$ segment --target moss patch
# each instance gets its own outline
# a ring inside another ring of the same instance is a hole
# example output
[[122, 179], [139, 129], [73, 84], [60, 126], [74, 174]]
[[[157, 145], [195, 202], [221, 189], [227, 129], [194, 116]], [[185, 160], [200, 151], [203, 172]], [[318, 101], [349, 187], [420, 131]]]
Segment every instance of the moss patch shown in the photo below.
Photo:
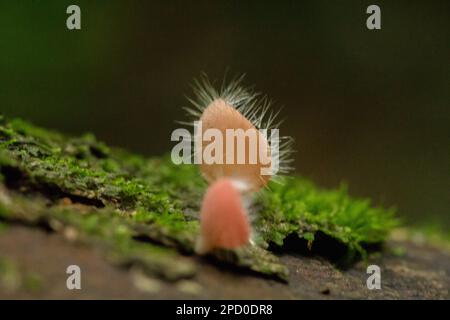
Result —
[[1, 289], [9, 293], [13, 293], [22, 290], [28, 292], [35, 292], [40, 290], [42, 285], [41, 278], [37, 273], [24, 272], [19, 268], [15, 262], [9, 259], [4, 257], [0, 257], [0, 289]]
[[[35, 127], [23, 121], [0, 118], [0, 180], [3, 187], [0, 193], [0, 215], [3, 221], [19, 221], [33, 224], [62, 225], [62, 230], [72, 227], [84, 242], [98, 244], [106, 249], [107, 255], [124, 264], [141, 264], [150, 271], [170, 279], [192, 275], [196, 268], [179, 253], [192, 255], [198, 231], [198, 211], [202, 195], [206, 186], [195, 166], [186, 165], [176, 166], [166, 157], [148, 159], [122, 150], [110, 148], [90, 135], [73, 138]], [[282, 245], [287, 236], [294, 234], [307, 240], [309, 248], [314, 249], [315, 237], [319, 231], [347, 247], [346, 254], [365, 253], [364, 244], [381, 243], [396, 224], [392, 211], [373, 207], [368, 200], [352, 199], [344, 186], [337, 190], [322, 190], [303, 178], [285, 178], [283, 184], [270, 184], [269, 189], [258, 194], [251, 212], [255, 217], [256, 246], [225, 254], [218, 252], [212, 255], [217, 259], [263, 274], [287, 279], [287, 270], [267, 248], [270, 243]]]
[[257, 225], [265, 241], [272, 242], [278, 245], [282, 245], [285, 238], [290, 234], [294, 233], [308, 241], [311, 247], [315, 239], [315, 234], [319, 231], [347, 246], [351, 255], [357, 253], [365, 255], [364, 245], [380, 243], [386, 239], [390, 230], [399, 224], [394, 216], [394, 211], [371, 206], [370, 200], [364, 199], [354, 199], [349, 196], [345, 185], [335, 190], [321, 190], [309, 181], [301, 178], [285, 178], [281, 184], [272, 184], [269, 190], [265, 190], [259, 197], [258, 201], [261, 205], [260, 213]]

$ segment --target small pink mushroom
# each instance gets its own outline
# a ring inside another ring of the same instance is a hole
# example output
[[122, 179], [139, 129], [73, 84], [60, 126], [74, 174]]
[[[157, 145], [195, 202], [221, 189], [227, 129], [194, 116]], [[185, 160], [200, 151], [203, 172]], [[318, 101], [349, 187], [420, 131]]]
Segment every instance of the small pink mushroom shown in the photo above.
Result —
[[250, 239], [251, 229], [246, 210], [243, 206], [240, 191], [239, 193], [240, 182], [236, 182], [229, 178], [220, 178], [208, 188], [202, 203], [200, 220], [201, 224], [200, 238], [197, 244], [196, 251], [201, 254], [206, 253], [216, 248], [233, 249], [246, 245]]

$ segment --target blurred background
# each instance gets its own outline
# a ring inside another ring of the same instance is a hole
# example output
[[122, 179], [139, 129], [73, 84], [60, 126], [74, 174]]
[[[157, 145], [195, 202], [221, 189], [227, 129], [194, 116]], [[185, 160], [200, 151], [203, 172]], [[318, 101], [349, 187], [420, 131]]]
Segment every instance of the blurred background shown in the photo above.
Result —
[[[227, 68], [229, 74], [247, 73], [246, 83], [267, 94], [283, 109], [281, 115], [286, 119], [280, 133], [295, 137], [297, 153], [295, 163], [297, 173], [309, 177], [322, 187], [335, 187], [343, 181], [348, 182], [351, 195], [372, 198], [375, 204], [398, 207], [398, 214], [411, 224], [433, 223], [450, 230], [450, 1], [444, 1], [147, 1], [17, 1], [0, 2], [0, 113], [29, 120], [38, 125], [73, 134], [89, 131], [108, 143], [150, 156], [163, 154], [171, 149], [170, 133], [178, 126], [174, 121], [186, 119], [181, 107], [187, 105], [185, 95], [191, 94], [190, 83], [203, 72], [220, 83]], [[66, 28], [66, 7], [75, 3], [81, 7], [82, 30], [70, 31]], [[366, 7], [374, 3], [381, 7], [382, 30], [371, 31], [366, 28]]]

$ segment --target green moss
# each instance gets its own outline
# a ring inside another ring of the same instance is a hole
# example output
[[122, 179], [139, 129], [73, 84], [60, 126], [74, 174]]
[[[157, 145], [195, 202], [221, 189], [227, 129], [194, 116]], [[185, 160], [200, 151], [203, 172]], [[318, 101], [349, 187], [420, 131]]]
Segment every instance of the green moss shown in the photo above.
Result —
[[[196, 167], [192, 165], [175, 166], [168, 156], [149, 159], [117, 149], [109, 148], [91, 135], [73, 138], [35, 127], [21, 120], [6, 121], [3, 117], [0, 121], [0, 173], [3, 177], [3, 183], [11, 190], [5, 191], [13, 200], [11, 204], [0, 206], [0, 215], [4, 220], [49, 221], [55, 219], [65, 225], [74, 227], [88, 238], [102, 243], [119, 260], [126, 257], [125, 261], [137, 261], [142, 252], [149, 251], [140, 262], [156, 273], [173, 268], [160, 252], [168, 252], [169, 257], [179, 257], [173, 249], [192, 255], [199, 227], [198, 218], [199, 207], [206, 185]], [[371, 206], [370, 201], [350, 198], [344, 185], [336, 190], [322, 190], [303, 178], [285, 178], [282, 184], [270, 183], [269, 189], [258, 194], [251, 212], [255, 217], [255, 232], [258, 245], [228, 254], [215, 253], [215, 257], [260, 273], [286, 278], [287, 274], [286, 268], [267, 249], [270, 242], [281, 246], [288, 235], [295, 234], [305, 239], [313, 250], [317, 232], [323, 233], [346, 246], [351, 256], [356, 252], [364, 254], [364, 245], [382, 242], [397, 223], [392, 211]], [[73, 205], [63, 209], [58, 204], [62, 197], [89, 207], [89, 214], [81, 214]], [[37, 193], [46, 210], [39, 211]], [[13, 193], [29, 193], [34, 197], [19, 197]], [[17, 202], [26, 207], [35, 208], [27, 211], [17, 206]]]
[[390, 249], [390, 252], [394, 255], [398, 257], [402, 257], [405, 256], [406, 252], [407, 252], [405, 247], [401, 246], [395, 246]]
[[19, 220], [30, 225], [41, 225], [45, 224], [50, 228], [67, 236], [68, 240], [95, 246], [102, 250], [106, 258], [115, 264], [124, 265], [139, 265], [149, 272], [170, 280], [189, 277], [195, 274], [196, 267], [193, 262], [178, 254], [176, 250], [170, 248], [136, 240], [136, 238], [144, 236], [146, 230], [142, 230], [132, 221], [123, 217], [113, 208], [105, 208], [99, 209], [85, 206], [61, 204], [48, 207], [43, 199], [24, 197], [14, 193], [10, 194], [0, 190], [1, 195], [0, 202], [0, 217], [7, 221], [15, 221]]
[[447, 228], [448, 227], [436, 222], [431, 221], [426, 224], [411, 226], [407, 231], [409, 238], [414, 239], [424, 239], [428, 244], [436, 246], [441, 248], [445, 248], [450, 252], [450, 233]]
[[7, 224], [0, 222], [0, 234], [5, 231], [7, 230]]
[[20, 287], [21, 283], [21, 277], [16, 265], [9, 260], [10, 259], [0, 258], [0, 287], [9, 291], [15, 291]]
[[355, 250], [364, 254], [364, 245], [382, 242], [387, 237], [390, 230], [397, 226], [398, 222], [394, 217], [394, 210], [386, 210], [382, 208], [372, 207], [369, 200], [351, 198], [348, 194], [345, 184], [336, 190], [323, 190], [317, 187], [313, 183], [301, 178], [286, 178], [279, 184], [273, 184], [258, 197], [261, 209], [257, 225], [265, 241], [281, 245], [288, 234], [294, 233], [310, 242], [314, 242], [314, 234], [319, 231], [347, 245], [351, 251]]
[[33, 272], [25, 272], [20, 269], [15, 262], [7, 258], [0, 257], [0, 289], [4, 290], [8, 292], [15, 292], [21, 290], [29, 292], [36, 292], [42, 289], [42, 281], [41, 277], [37, 274]]

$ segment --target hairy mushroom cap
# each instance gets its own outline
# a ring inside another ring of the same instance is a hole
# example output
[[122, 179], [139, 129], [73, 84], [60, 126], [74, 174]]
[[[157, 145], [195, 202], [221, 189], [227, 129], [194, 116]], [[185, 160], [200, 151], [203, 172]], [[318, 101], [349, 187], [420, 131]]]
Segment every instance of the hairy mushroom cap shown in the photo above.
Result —
[[[291, 170], [292, 155], [293, 151], [292, 147], [293, 139], [287, 136], [279, 136], [276, 145], [272, 145], [272, 130], [280, 127], [281, 121], [276, 120], [280, 110], [273, 110], [271, 100], [250, 88], [241, 85], [244, 75], [236, 77], [228, 82], [224, 79], [220, 89], [216, 89], [205, 74], [199, 79], [194, 80], [194, 98], [187, 98], [192, 105], [184, 108], [189, 116], [193, 118], [194, 122], [179, 122], [188, 125], [195, 125], [196, 121], [201, 120], [202, 132], [211, 129], [216, 129], [222, 134], [223, 140], [221, 159], [222, 163], [205, 162], [204, 150], [197, 150], [199, 145], [204, 148], [214, 141], [197, 141], [202, 137], [198, 134], [190, 137], [196, 141], [196, 147], [193, 154], [197, 161], [201, 156], [200, 167], [202, 174], [208, 182], [212, 183], [223, 177], [227, 177], [243, 181], [247, 186], [247, 191], [258, 191], [261, 187], [266, 186], [269, 180], [276, 180], [280, 175], [285, 174]], [[227, 129], [241, 130], [245, 131], [249, 130], [255, 132], [256, 140], [256, 153], [248, 144], [250, 138], [246, 137], [245, 142], [245, 147], [240, 146], [236, 139], [227, 138], [226, 133]], [[243, 164], [237, 161], [238, 150], [245, 155]], [[233, 155], [226, 147], [227, 143], [234, 142]], [[271, 138], [269, 144], [265, 134], [269, 135], [269, 130]], [[251, 155], [256, 156], [256, 161], [250, 161]], [[231, 163], [227, 161], [227, 157], [235, 159]]]
[[[194, 130], [194, 137], [190, 136], [190, 142], [195, 141], [194, 157], [200, 168], [202, 174], [210, 185], [203, 199], [200, 216], [201, 231], [196, 248], [197, 253], [204, 254], [216, 248], [233, 249], [243, 246], [250, 242], [251, 227], [241, 195], [250, 192], [256, 192], [273, 180], [290, 170], [292, 138], [286, 136], [278, 137], [278, 128], [281, 122], [275, 122], [279, 111], [271, 110], [272, 101], [249, 88], [241, 86], [242, 76], [236, 78], [227, 84], [223, 82], [220, 90], [216, 90], [209, 81], [205, 75], [199, 80], [195, 80], [194, 87], [195, 98], [188, 98], [192, 105], [184, 108], [195, 122], [180, 122], [189, 125], [201, 125], [201, 130]], [[275, 133], [268, 142], [266, 134], [275, 129]], [[220, 142], [215, 140], [220, 136]]]
[[[203, 159], [200, 168], [203, 175], [209, 183], [211, 183], [223, 177], [228, 177], [238, 179], [246, 183], [251, 191], [256, 191], [267, 184], [271, 177], [270, 175], [262, 175], [262, 168], [270, 169], [270, 149], [266, 137], [245, 117], [237, 110], [222, 99], [216, 99], [205, 109], [200, 119], [202, 123], [202, 131], [204, 132], [210, 129], [215, 129], [220, 131], [222, 138], [222, 154], [218, 157], [222, 159], [222, 163], [213, 163], [209, 164]], [[202, 140], [203, 150], [212, 142]]]

